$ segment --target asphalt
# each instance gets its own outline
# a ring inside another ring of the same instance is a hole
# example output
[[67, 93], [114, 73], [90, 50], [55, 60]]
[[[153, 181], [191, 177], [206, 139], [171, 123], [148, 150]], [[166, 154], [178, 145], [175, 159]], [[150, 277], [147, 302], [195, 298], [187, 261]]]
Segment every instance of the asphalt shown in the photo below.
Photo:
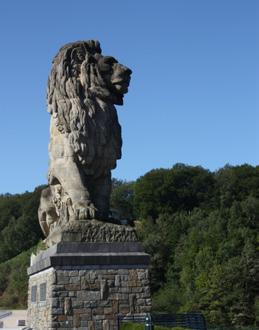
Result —
[[[24, 326], [18, 326], [18, 320], [26, 320], [27, 318], [27, 310], [10, 310], [6, 311], [0, 311], [0, 323], [2, 320], [4, 328], [0, 328], [2, 330], [6, 329], [11, 330], [20, 330], [24, 328]], [[12, 314], [8, 316], [1, 318], [2, 312], [12, 312]]]

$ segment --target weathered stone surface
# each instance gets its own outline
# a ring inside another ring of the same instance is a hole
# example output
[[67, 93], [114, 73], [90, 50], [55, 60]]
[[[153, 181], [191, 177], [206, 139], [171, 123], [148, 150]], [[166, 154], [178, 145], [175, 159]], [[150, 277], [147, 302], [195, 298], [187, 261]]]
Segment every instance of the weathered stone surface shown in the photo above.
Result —
[[[27, 317], [30, 321], [30, 326], [34, 329], [49, 329], [52, 327], [53, 317], [58, 315], [63, 310], [58, 308], [59, 304], [59, 300], [56, 298], [52, 299], [52, 291], [57, 288], [52, 283], [52, 276], [55, 271], [51, 268], [40, 273], [36, 275], [30, 277], [28, 293], [28, 307]], [[47, 291], [46, 302], [39, 302], [39, 288], [41, 283], [47, 283]], [[33, 286], [37, 286], [36, 297], [36, 302], [31, 302], [31, 292]], [[57, 312], [53, 315], [53, 309]], [[60, 288], [64, 288], [61, 285]]]
[[[148, 279], [148, 268], [142, 268], [128, 269], [130, 276], [127, 274], [118, 274], [125, 269], [116, 269], [111, 273], [109, 268], [103, 269], [87, 269], [83, 270], [59, 269], [50, 268], [46, 271], [41, 272], [30, 277], [29, 286], [29, 300], [30, 298], [30, 288], [35, 285], [39, 286], [44, 280], [47, 284], [47, 297], [44, 303], [37, 301], [34, 304], [29, 301], [28, 308], [28, 324], [35, 330], [90, 329], [102, 329], [117, 330], [117, 315], [129, 315], [150, 312], [151, 306], [150, 291], [149, 296], [143, 283], [143, 279], [139, 278], [138, 273], [143, 274], [144, 280]], [[136, 278], [136, 288], [138, 288], [138, 293], [132, 293], [132, 290], [128, 283], [130, 278]], [[69, 283], [72, 278], [77, 278], [78, 291], [70, 291]], [[115, 278], [123, 277], [124, 281], [118, 282], [118, 286], [110, 286], [107, 277], [110, 278], [111, 283], [115, 283]], [[99, 289], [94, 290], [90, 287], [83, 285], [92, 278], [92, 285]], [[56, 273], [57, 283], [53, 284], [51, 280], [53, 273]], [[59, 280], [63, 283], [67, 279], [67, 283], [60, 285]], [[54, 291], [55, 297], [52, 296]]]
[[[101, 296], [101, 300], [107, 300], [107, 299], [109, 295], [109, 286], [107, 280], [108, 279], [102, 279], [104, 280], [100, 280], [100, 288]], [[107, 276], [111, 276], [113, 275], [109, 275]]]
[[97, 242], [102, 243], [113, 242], [135, 242], [138, 240], [135, 229], [129, 226], [119, 225], [96, 220], [80, 220], [78, 221], [69, 222], [61, 225], [57, 224], [45, 241], [48, 246], [50, 246], [59, 242]]
[[108, 223], [109, 203], [111, 187], [111, 169], [116, 168], [116, 162], [121, 156], [121, 130], [114, 105], [123, 105], [123, 94], [127, 93], [130, 80], [131, 70], [120, 64], [114, 58], [102, 56], [99, 42], [91, 40], [68, 44], [62, 47], [54, 59], [48, 83], [48, 110], [51, 115], [50, 129], [48, 187], [42, 191], [38, 214], [41, 227], [46, 237], [47, 250], [43, 251], [34, 258], [29, 269], [28, 324], [35, 330], [63, 330], [67, 329], [114, 330], [118, 328], [117, 317], [121, 315], [144, 313], [150, 311], [151, 307], [148, 272], [149, 257], [138, 242], [135, 230], [130, 227]]
[[[99, 289], [99, 287], [96, 288], [95, 276], [97, 276], [95, 272], [89, 272], [83, 283], [79, 281], [80, 276], [85, 271], [77, 267], [93, 269], [93, 267], [106, 268], [109, 266], [110, 272], [105, 274], [105, 278], [110, 286], [113, 285], [121, 285], [126, 281], [130, 287], [136, 287], [136, 282], [138, 279], [138, 274], [132, 275], [133, 274], [128, 268], [136, 268], [137, 265], [148, 266], [150, 261], [149, 255], [143, 252], [143, 249], [139, 243], [135, 242], [94, 243], [62, 242], [42, 252], [34, 258], [34, 263], [28, 269], [28, 274], [31, 275], [51, 267], [66, 267], [70, 269], [70, 273], [66, 272], [61, 272], [58, 274], [53, 274], [51, 279], [54, 284], [58, 283], [71, 291], [78, 291], [78, 285], [83, 285], [84, 288], [91, 288], [91, 290]], [[114, 275], [115, 268], [118, 272], [116, 279]], [[143, 278], [142, 283], [148, 280]], [[103, 272], [100, 268], [100, 274]], [[123, 283], [118, 284], [118, 281]]]
[[67, 315], [71, 314], [72, 312], [72, 302], [71, 297], [65, 297], [64, 302], [64, 314]]
[[[49, 169], [48, 178], [49, 186], [42, 193], [39, 211], [39, 221], [45, 235], [50, 236], [55, 227], [61, 227], [69, 222], [81, 219], [97, 219], [106, 220], [108, 217], [111, 186], [111, 169], [115, 168], [117, 159], [121, 159], [121, 129], [114, 104], [123, 105], [123, 94], [127, 93], [130, 80], [131, 70], [120, 64], [112, 57], [102, 55], [99, 41], [90, 40], [71, 43], [62, 47], [54, 59], [52, 69], [49, 77], [47, 94], [48, 110], [51, 115], [49, 153]], [[52, 245], [51, 239], [47, 242]], [[53, 238], [55, 243], [55, 234]]]

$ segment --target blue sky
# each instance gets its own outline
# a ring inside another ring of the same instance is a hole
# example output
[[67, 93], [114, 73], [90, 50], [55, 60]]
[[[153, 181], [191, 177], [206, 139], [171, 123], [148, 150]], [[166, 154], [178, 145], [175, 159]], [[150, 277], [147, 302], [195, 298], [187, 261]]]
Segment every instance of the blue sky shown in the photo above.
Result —
[[101, 43], [103, 54], [113, 56], [133, 70], [131, 85], [123, 107], [117, 107], [123, 135], [123, 156], [112, 176], [132, 181], [153, 168], [170, 167], [179, 162], [194, 165], [200, 165], [213, 171], [228, 163], [234, 165], [245, 163], [259, 165], [258, 57], [259, 15], [258, 0], [124, 0], [95, 1], [85, 0], [46, 0], [42, 1], [28, 0], [0, 0], [0, 41], [1, 47], [0, 60], [0, 106], [1, 118], [0, 141], [1, 150], [0, 193], [16, 193], [33, 190], [36, 186], [45, 183], [48, 164], [49, 115], [46, 110], [45, 91], [52, 59], [60, 47], [68, 42], [79, 40], [98, 39]]

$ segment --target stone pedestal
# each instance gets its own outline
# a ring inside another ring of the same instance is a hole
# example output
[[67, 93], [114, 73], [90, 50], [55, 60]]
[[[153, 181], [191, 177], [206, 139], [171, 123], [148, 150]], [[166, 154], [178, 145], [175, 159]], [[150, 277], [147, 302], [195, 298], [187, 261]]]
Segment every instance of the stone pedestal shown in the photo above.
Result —
[[148, 270], [149, 257], [138, 242], [89, 243], [71, 242], [60, 242], [37, 256], [28, 271], [29, 277], [28, 316], [28, 325], [35, 330], [80, 329], [105, 329], [113, 330], [118, 329], [118, 315], [126, 315], [150, 313], [151, 305]]

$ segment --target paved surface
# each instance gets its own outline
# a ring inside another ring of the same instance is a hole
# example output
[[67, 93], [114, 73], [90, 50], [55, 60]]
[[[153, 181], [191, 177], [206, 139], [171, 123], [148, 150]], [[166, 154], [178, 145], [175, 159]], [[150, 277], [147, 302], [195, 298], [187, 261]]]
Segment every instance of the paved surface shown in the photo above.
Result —
[[[20, 330], [25, 327], [23, 326], [17, 326], [18, 322], [18, 320], [26, 320], [27, 316], [27, 310], [7, 310], [13, 313], [12, 314], [8, 316], [1, 319], [0, 320], [0, 321], [4, 321], [3, 322], [4, 327], [0, 329], [16, 330]], [[0, 316], [2, 313], [3, 312], [8, 312], [6, 311], [0, 311]]]

